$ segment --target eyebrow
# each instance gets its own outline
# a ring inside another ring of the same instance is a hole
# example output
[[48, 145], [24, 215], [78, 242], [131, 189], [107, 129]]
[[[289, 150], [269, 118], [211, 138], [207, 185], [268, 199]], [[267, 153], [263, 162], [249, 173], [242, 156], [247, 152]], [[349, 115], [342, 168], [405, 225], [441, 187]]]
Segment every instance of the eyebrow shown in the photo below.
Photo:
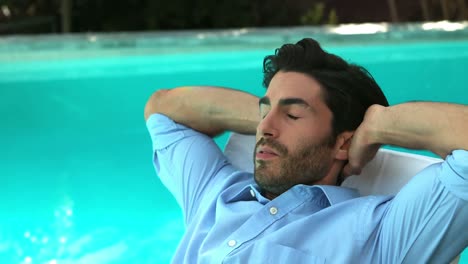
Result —
[[[279, 100], [279, 105], [283, 106], [290, 105], [299, 105], [306, 108], [310, 108], [313, 109], [306, 101], [300, 98], [285, 98]], [[259, 101], [259, 106], [263, 104], [264, 105], [271, 105], [270, 99], [269, 98], [265, 96], [266, 97], [262, 97]]]
[[270, 100], [269, 98], [265, 96], [265, 97], [260, 98], [259, 101], [259, 106], [262, 105], [270, 105]]

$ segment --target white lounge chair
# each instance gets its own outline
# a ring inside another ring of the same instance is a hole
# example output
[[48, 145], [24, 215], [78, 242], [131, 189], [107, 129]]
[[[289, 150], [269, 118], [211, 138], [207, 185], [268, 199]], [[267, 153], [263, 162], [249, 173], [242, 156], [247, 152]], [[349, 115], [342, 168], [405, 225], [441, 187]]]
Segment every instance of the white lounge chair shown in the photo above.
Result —
[[[361, 195], [378, 194], [395, 194], [416, 174], [424, 168], [433, 163], [441, 162], [441, 159], [434, 158], [416, 154], [412, 154], [398, 151], [384, 149], [380, 149], [375, 157], [363, 170], [360, 176], [350, 176], [343, 182], [342, 186], [354, 188], [359, 191]], [[231, 133], [224, 151], [225, 154], [233, 166], [245, 171], [253, 172], [253, 152], [255, 145], [255, 136], [248, 136], [235, 133]], [[457, 264], [459, 260], [459, 256], [450, 263]]]

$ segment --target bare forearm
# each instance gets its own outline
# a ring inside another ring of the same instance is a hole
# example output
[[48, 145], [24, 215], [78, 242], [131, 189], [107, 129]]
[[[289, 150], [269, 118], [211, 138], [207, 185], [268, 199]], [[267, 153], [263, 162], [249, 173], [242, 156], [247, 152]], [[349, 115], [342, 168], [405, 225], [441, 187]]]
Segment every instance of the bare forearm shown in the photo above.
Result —
[[424, 102], [413, 102], [387, 107], [375, 106], [371, 107], [366, 115], [365, 122], [373, 127], [369, 143], [394, 145], [414, 149], [424, 149], [432, 151], [442, 157], [447, 156], [453, 149], [468, 149], [468, 106], [462, 105], [444, 103]]
[[177, 122], [183, 124], [201, 132], [212, 136], [227, 130], [245, 134], [254, 134], [259, 121], [258, 98], [250, 94], [240, 91], [216, 87], [181, 87], [169, 90], [160, 90], [154, 93], [147, 102], [145, 109], [145, 120], [153, 113], [160, 113], [165, 115]]

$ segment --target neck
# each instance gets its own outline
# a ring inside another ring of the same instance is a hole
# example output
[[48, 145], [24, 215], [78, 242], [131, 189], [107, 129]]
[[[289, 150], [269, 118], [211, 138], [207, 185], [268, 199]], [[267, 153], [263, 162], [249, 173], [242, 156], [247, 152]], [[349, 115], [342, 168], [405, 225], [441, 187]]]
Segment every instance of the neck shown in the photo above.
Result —
[[325, 177], [324, 177], [320, 180], [314, 183], [314, 185], [331, 185], [336, 186], [341, 184], [344, 179], [342, 179], [341, 174], [343, 168], [345, 164], [345, 161], [341, 161], [335, 160], [335, 162], [333, 163]]

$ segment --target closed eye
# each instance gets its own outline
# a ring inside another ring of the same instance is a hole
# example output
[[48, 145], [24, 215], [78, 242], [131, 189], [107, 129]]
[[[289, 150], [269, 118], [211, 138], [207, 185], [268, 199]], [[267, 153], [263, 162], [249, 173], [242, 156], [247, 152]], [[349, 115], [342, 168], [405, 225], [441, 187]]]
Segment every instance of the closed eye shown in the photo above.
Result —
[[291, 115], [292, 114], [287, 114], [288, 118], [293, 119], [291, 120], [295, 120], [299, 119], [299, 117]]

